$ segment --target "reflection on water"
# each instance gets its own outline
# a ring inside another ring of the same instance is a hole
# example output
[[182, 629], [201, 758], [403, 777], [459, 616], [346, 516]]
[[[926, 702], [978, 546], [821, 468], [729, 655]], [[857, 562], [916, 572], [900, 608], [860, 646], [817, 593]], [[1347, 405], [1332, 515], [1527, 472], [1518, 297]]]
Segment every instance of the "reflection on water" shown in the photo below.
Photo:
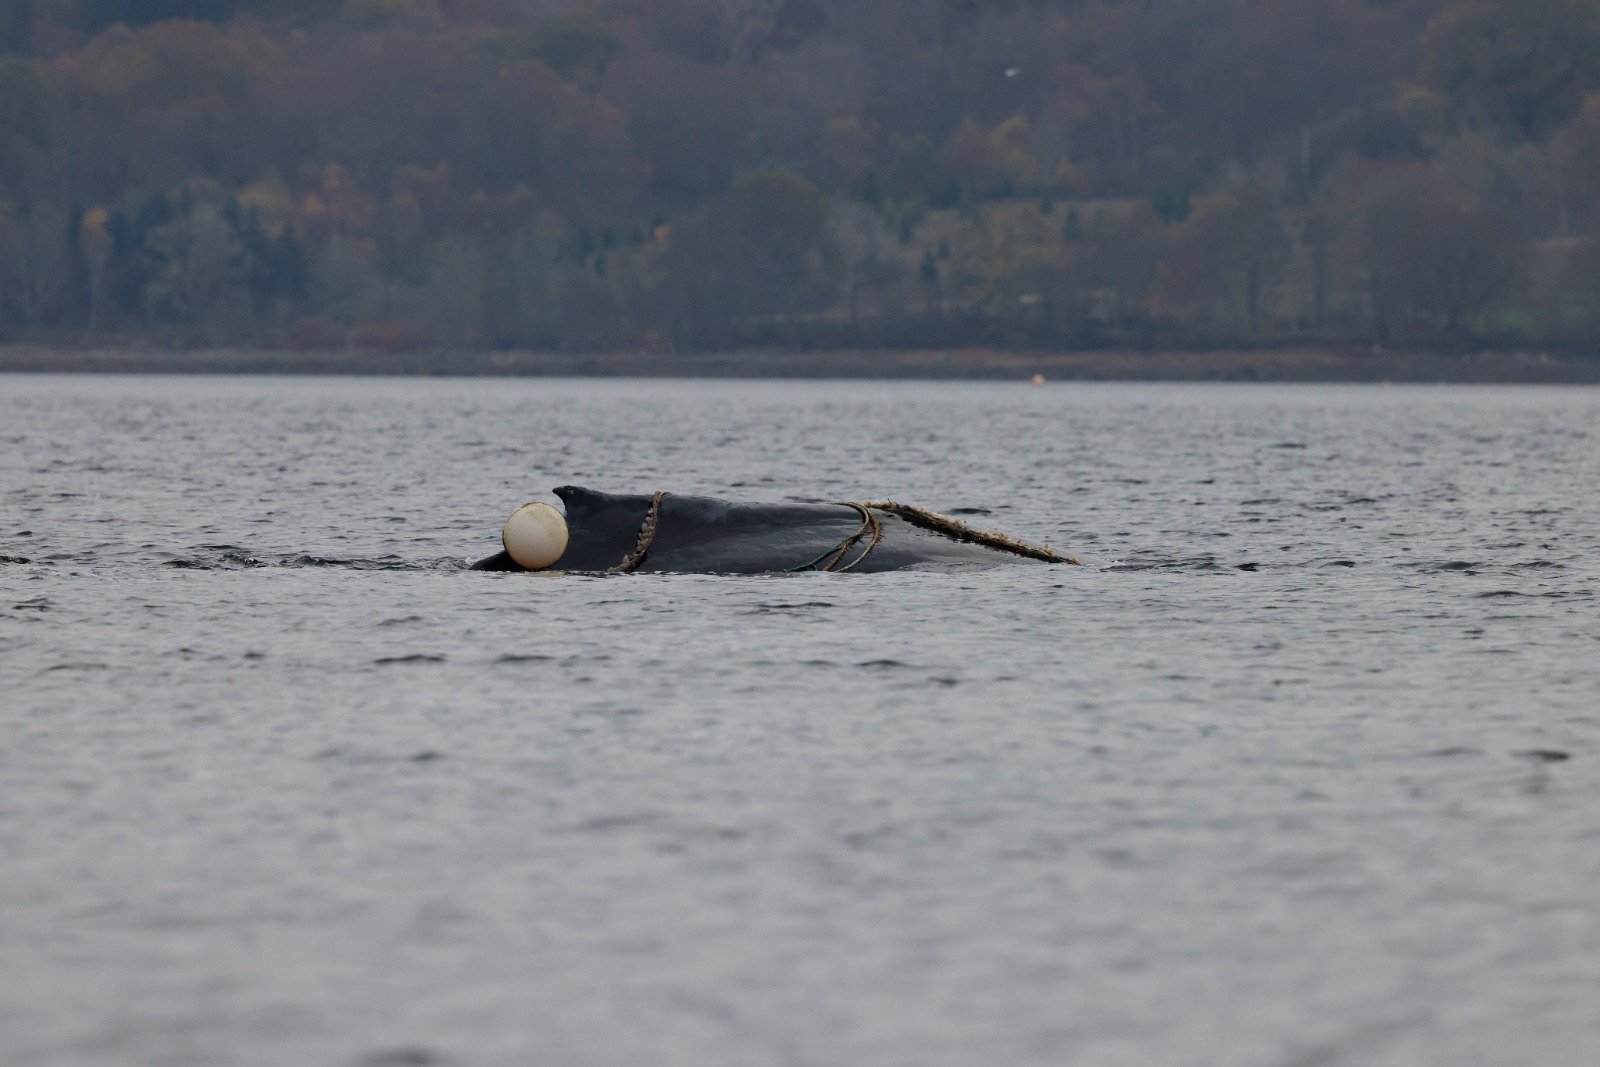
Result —
[[[0, 399], [0, 1062], [38, 1064], [1062, 1064], [1581, 1064], [1600, 1056], [1600, 849], [1600, 622], [1600, 390], [7, 378]], [[513, 505], [563, 483], [779, 500], [896, 497], [1083, 555], [1090, 566], [934, 574], [561, 578], [467, 573]]]

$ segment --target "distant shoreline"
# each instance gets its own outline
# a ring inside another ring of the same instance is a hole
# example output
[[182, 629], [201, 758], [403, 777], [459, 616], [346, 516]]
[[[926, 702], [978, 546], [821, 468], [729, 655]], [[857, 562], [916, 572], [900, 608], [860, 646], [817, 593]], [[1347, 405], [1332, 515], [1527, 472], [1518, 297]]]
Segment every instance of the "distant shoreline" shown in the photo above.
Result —
[[371, 350], [314, 351], [237, 348], [170, 350], [150, 348], [69, 349], [30, 345], [0, 345], [0, 373], [369, 375], [419, 377], [620, 377], [901, 380], [1027, 380], [1038, 374], [1049, 380], [1108, 381], [1365, 382], [1429, 382], [1525, 384], [1600, 384], [1600, 353], [1582, 356], [1533, 352], [1488, 352], [1460, 355], [1365, 349], [1296, 348], [1251, 350], [1034, 352], [996, 349], [800, 351], [777, 350], [737, 351], [688, 355], [634, 351], [600, 353], [447, 351], [388, 352]]

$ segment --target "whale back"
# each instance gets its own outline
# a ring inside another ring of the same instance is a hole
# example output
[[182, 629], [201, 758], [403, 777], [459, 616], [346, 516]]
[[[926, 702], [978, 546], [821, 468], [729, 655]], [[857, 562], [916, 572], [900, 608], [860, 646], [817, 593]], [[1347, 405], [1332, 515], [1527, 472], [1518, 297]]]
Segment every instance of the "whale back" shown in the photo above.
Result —
[[[833, 557], [835, 550], [864, 529], [861, 510], [845, 504], [792, 502], [742, 502], [665, 493], [658, 503], [655, 524], [646, 537], [648, 548], [637, 568], [640, 573], [696, 573], [757, 574], [796, 570]], [[634, 552], [651, 511], [652, 495], [611, 494], [571, 485], [553, 490], [565, 506], [570, 546], [554, 568], [564, 571], [603, 572], [617, 568]], [[855, 541], [836, 562], [860, 573], [1033, 562], [1016, 555], [946, 536], [885, 512], [875, 512], [883, 535], [869, 552], [870, 537]], [[475, 565], [484, 570], [517, 570], [502, 554]]]

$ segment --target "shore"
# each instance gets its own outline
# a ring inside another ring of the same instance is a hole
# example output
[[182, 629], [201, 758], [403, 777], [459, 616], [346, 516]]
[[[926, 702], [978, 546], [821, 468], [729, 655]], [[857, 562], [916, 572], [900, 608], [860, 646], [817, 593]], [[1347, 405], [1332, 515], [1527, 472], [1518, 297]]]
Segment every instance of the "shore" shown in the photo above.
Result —
[[1427, 353], [1366, 349], [1299, 348], [1250, 350], [1037, 352], [995, 349], [790, 351], [737, 351], [687, 355], [644, 351], [598, 353], [445, 351], [304, 350], [227, 348], [181, 350], [129, 347], [69, 349], [35, 345], [0, 345], [0, 372], [365, 375], [538, 377], [543, 376], [1011, 380], [1042, 375], [1047, 380], [1330, 382], [1414, 382], [1600, 384], [1600, 354], [1579, 356], [1533, 352]]

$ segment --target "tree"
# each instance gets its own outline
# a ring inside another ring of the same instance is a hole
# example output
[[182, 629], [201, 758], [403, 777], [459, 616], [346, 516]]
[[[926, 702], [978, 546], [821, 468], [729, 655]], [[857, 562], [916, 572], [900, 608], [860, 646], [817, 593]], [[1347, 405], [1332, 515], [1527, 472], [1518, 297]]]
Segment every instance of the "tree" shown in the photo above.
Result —
[[0, 186], [14, 183], [20, 170], [47, 147], [51, 139], [50, 103], [48, 89], [29, 64], [15, 58], [0, 56]]
[[167, 21], [139, 29], [110, 32], [88, 43], [82, 50], [57, 57], [43, 74], [60, 104], [61, 123], [72, 135], [58, 137], [69, 196], [84, 202], [112, 202], [132, 186], [175, 188], [197, 177], [237, 186], [260, 172], [253, 164], [263, 132], [251, 111], [258, 92], [279, 71], [285, 51], [258, 25], [221, 28], [201, 21]]
[[[1531, 247], [1544, 280], [1562, 274], [1600, 234], [1600, 0], [366, 0], [0, 0], [0, 198], [7, 206], [0, 301], [11, 321], [62, 324], [77, 300], [90, 326], [218, 334], [217, 316], [272, 338], [290, 315], [324, 323], [300, 336], [473, 337], [485, 344], [575, 345], [673, 335], [686, 345], [768, 339], [804, 343], [887, 326], [872, 317], [900, 300], [899, 338], [935, 344], [985, 336], [1020, 344], [1078, 338], [1083, 330], [1132, 344], [1162, 322], [1176, 342], [1263, 339], [1276, 322], [1334, 340], [1368, 328], [1374, 307], [1389, 330], [1420, 338], [1558, 339], [1559, 323], [1589, 331], [1564, 287], [1537, 310], [1515, 277]], [[1471, 246], [1470, 270], [1451, 259]]]
[[114, 24], [136, 27], [177, 19], [224, 21], [242, 12], [264, 15], [272, 15], [309, 7], [327, 0], [77, 0], [77, 24], [88, 33], [95, 34]]
[[622, 52], [622, 39], [595, 11], [580, 8], [572, 11], [551, 15], [542, 20], [528, 38], [526, 48], [529, 57], [536, 59], [565, 78], [592, 87], [598, 83], [605, 70]]
[[952, 133], [945, 146], [942, 160], [945, 170], [966, 190], [983, 197], [1002, 197], [1012, 195], [1031, 186], [1038, 176], [1039, 164], [1032, 151], [1032, 129], [1025, 116], [1015, 115], [992, 131], [986, 131], [969, 119]]
[[1574, 114], [1600, 74], [1600, 7], [1591, 0], [1467, 0], [1441, 13], [1429, 26], [1425, 38], [1432, 78], [1468, 116], [1529, 137], [1541, 136]]
[[0, 53], [14, 52], [25, 53], [31, 46], [35, 9], [34, 0], [12, 0], [0, 8]]
[[114, 245], [109, 226], [110, 214], [105, 208], [96, 206], [85, 213], [79, 227], [79, 248], [86, 268], [89, 305], [87, 332], [91, 337], [97, 332], [104, 302], [106, 277]]
[[1368, 271], [1380, 333], [1459, 342], [1479, 329], [1484, 315], [1517, 288], [1526, 264], [1526, 245], [1504, 212], [1478, 197], [1453, 189], [1426, 171], [1408, 170], [1395, 174], [1376, 188], [1367, 209]]
[[954, 302], [984, 324], [997, 339], [1010, 342], [1057, 343], [1069, 340], [1084, 322], [1083, 289], [1076, 271], [1076, 258], [1063, 240], [1054, 216], [1041, 213], [1031, 204], [988, 205], [960, 222], [953, 233], [951, 274]]
[[668, 298], [681, 336], [693, 346], [737, 335], [739, 328], [757, 319], [781, 328], [802, 313], [818, 310], [835, 294], [835, 284], [827, 266], [833, 254], [827, 228], [825, 201], [815, 187], [788, 171], [764, 171], [747, 176], [719, 201], [709, 206], [670, 238]]
[[1265, 295], [1275, 286], [1290, 251], [1290, 243], [1275, 202], [1257, 186], [1217, 192], [1198, 201], [1188, 219], [1178, 228], [1172, 252], [1163, 264], [1159, 288], [1167, 305], [1195, 317], [1199, 322], [1250, 339], [1259, 334]]
[[881, 290], [897, 282], [904, 275], [904, 264], [892, 238], [877, 213], [864, 203], [844, 202], [831, 206], [827, 218], [829, 238], [839, 254], [841, 280], [846, 292], [850, 327], [854, 333], [859, 330], [861, 301], [864, 295], [874, 290]]
[[219, 209], [201, 204], [183, 216], [151, 231], [146, 242], [146, 253], [154, 268], [144, 290], [145, 307], [153, 317], [175, 322], [194, 322], [217, 308], [231, 292], [241, 289], [250, 269], [246, 249]]
[[487, 100], [488, 132], [475, 159], [463, 161], [463, 168], [477, 164], [471, 173], [503, 189], [526, 183], [576, 215], [593, 218], [623, 212], [634, 205], [650, 173], [634, 152], [621, 111], [603, 98], [585, 93], [541, 64], [529, 62], [506, 69], [498, 77]]
[[42, 325], [54, 309], [70, 278], [71, 258], [67, 213], [42, 200], [20, 211], [0, 214], [0, 297], [30, 331]]
[[726, 192], [748, 157], [758, 119], [759, 83], [749, 72], [724, 66], [712, 66], [671, 54], [628, 56], [614, 65], [607, 78], [606, 99], [620, 111], [634, 151], [647, 168], [654, 203], [669, 211], [691, 211]]
[[1591, 95], [1575, 118], [1554, 135], [1549, 144], [1550, 161], [1549, 172], [1556, 185], [1563, 235], [1575, 227], [1590, 235], [1600, 229], [1600, 95]]
[[946, 187], [951, 184], [940, 165], [937, 147], [926, 134], [918, 134], [900, 145], [886, 176], [886, 185], [889, 196], [901, 200], [919, 202], [924, 206], [946, 206], [954, 201], [954, 196], [948, 193]]
[[1171, 237], [1149, 201], [1139, 200], [1119, 211], [1097, 210], [1082, 231], [1082, 247], [1077, 258], [1082, 281], [1091, 297], [1091, 317], [1118, 330], [1136, 326], [1143, 317], [1161, 266], [1170, 251]]

